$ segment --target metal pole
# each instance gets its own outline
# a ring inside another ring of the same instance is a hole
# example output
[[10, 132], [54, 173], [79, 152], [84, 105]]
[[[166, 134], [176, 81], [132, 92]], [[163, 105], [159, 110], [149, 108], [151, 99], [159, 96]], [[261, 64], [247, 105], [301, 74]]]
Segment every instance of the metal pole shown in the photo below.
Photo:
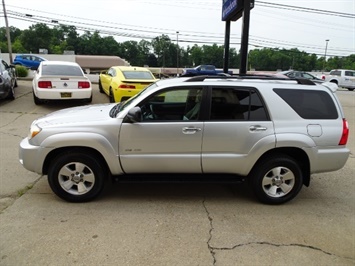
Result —
[[324, 40], [326, 41], [325, 52], [324, 58], [323, 69], [322, 74], [324, 72], [326, 63], [327, 48], [329, 40], [329, 39]]
[[230, 36], [230, 20], [227, 20], [226, 22], [225, 29], [225, 33], [224, 50], [224, 56], [223, 67], [223, 71], [224, 73], [228, 73], [229, 63], [229, 54]]
[[9, 57], [10, 64], [14, 63], [13, 62], [12, 51], [11, 39], [8, 23], [7, 15], [5, 5], [5, 0], [2, 0], [4, 16], [5, 20], [6, 29], [6, 33], [8, 45], [8, 49]]
[[242, 36], [241, 47], [241, 60], [239, 74], [246, 74], [247, 70], [247, 62], [248, 52], [249, 32], [250, 13], [251, 5], [251, 1], [249, 0], [244, 0], [243, 22]]
[[179, 64], [179, 48], [178, 39], [179, 31], [176, 31], [177, 37], [177, 70], [176, 68], [177, 72], [177, 76], [179, 76], [179, 70], [178, 72]]

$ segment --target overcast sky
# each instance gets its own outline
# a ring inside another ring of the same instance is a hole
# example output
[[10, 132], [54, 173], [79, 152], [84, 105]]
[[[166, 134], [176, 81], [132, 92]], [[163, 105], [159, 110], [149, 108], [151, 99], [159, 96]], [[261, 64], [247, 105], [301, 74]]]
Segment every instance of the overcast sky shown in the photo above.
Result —
[[[225, 24], [221, 19], [222, 7], [222, 0], [88, 0], [33, 0], [29, 1], [19, 0], [5, 0], [9, 24], [22, 30], [27, 29], [36, 22], [42, 22], [52, 26], [52, 20], [62, 24], [75, 25], [77, 28], [100, 31], [102, 36], [113, 35], [118, 42], [129, 40], [139, 41], [144, 38], [149, 41], [155, 37], [166, 33], [175, 43], [178, 39], [180, 45], [187, 47], [196, 44], [200, 45], [216, 43], [222, 46], [224, 42]], [[324, 55], [325, 51], [326, 40], [329, 40], [327, 53], [328, 57], [332, 55], [346, 56], [355, 53], [355, 0], [331, 0], [327, 1], [317, 0], [265, 0], [261, 1], [255, 0], [255, 7], [251, 10], [250, 23], [250, 49], [266, 47], [291, 49], [296, 48], [302, 51]], [[242, 19], [231, 23], [231, 48], [239, 49], [242, 26]], [[349, 14], [350, 16], [339, 14], [328, 15], [297, 11], [292, 8], [286, 9], [276, 5], [272, 6], [266, 3], [279, 4]], [[0, 27], [6, 26], [2, 12], [0, 22]], [[84, 32], [78, 30], [80, 35]]]

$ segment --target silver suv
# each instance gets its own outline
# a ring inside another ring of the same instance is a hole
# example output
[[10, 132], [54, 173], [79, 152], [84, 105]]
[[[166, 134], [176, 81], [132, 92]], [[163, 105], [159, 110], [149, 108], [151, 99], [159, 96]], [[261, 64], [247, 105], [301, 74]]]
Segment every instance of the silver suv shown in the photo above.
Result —
[[138, 174], [144, 178], [157, 177], [161, 174], [170, 174], [165, 178], [180, 176], [206, 180], [212, 176], [217, 180], [236, 180], [240, 178], [249, 182], [257, 198], [262, 202], [272, 204], [284, 203], [295, 197], [304, 185], [309, 186], [311, 174], [338, 170], [346, 164], [350, 151], [346, 147], [349, 129], [336, 93], [337, 85], [328, 83], [316, 84], [310, 81], [250, 76], [228, 77], [214, 77], [198, 76], [198, 77], [161, 80], [151, 85], [127, 101], [116, 104], [105, 104], [77, 107], [61, 110], [45, 116], [33, 122], [28, 137], [21, 141], [19, 153], [20, 161], [26, 169], [41, 174], [48, 175], [49, 184], [55, 194], [67, 201], [76, 202], [88, 201], [98, 196], [108, 178], [129, 179]]

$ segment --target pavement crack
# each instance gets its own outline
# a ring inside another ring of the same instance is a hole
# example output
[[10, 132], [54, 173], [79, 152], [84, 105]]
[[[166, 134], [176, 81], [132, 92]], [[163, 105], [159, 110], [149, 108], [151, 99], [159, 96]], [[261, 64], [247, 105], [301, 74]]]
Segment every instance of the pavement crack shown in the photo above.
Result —
[[[309, 245], [299, 244], [295, 243], [287, 244], [278, 244], [262, 241], [261, 242], [255, 241], [256, 242], [251, 242], [240, 244], [238, 244], [232, 247], [213, 247], [209, 246], [209, 247], [215, 255], [215, 253], [216, 249], [218, 251], [230, 251], [240, 247], [251, 245], [268, 245], [276, 247], [297, 247], [306, 248], [321, 252], [325, 254], [330, 256], [341, 257], [337, 255], [323, 250], [320, 248]], [[343, 257], [342, 258], [346, 259], [351, 260], [353, 261], [354, 259], [350, 257]]]
[[0, 214], [2, 214], [5, 209], [6, 209], [15, 203], [16, 200], [25, 194], [34, 187], [35, 184], [38, 183], [43, 176], [44, 175], [40, 175], [35, 181], [30, 183], [30, 184], [19, 190], [18, 190], [16, 194], [8, 195], [4, 195], [0, 196]]
[[214, 230], [213, 225], [213, 219], [210, 214], [210, 213], [207, 208], [206, 203], [206, 198], [204, 198], [202, 202], [204, 208], [207, 215], [207, 217], [209, 221], [210, 226], [209, 233], [209, 238], [207, 242], [207, 245], [210, 253], [213, 259], [213, 265], [216, 265], [217, 260], [216, 262], [215, 252], [215, 248], [212, 247], [210, 243], [210, 242], [212, 238], [212, 231]]

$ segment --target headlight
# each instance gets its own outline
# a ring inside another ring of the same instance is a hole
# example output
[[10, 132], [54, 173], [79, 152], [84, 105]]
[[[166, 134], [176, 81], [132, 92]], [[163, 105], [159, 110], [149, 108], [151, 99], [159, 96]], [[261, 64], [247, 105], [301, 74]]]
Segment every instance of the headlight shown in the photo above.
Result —
[[30, 128], [30, 132], [29, 133], [28, 138], [31, 139], [37, 135], [39, 132], [40, 134], [41, 128], [35, 124], [32, 124]]

